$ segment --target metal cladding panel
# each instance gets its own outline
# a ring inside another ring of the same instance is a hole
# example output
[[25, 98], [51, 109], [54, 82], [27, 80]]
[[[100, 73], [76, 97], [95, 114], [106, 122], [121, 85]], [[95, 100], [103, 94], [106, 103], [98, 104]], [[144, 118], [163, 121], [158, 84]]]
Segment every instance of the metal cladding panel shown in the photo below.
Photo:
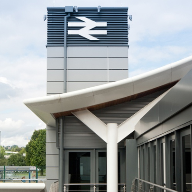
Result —
[[128, 69], [128, 58], [108, 58], [109, 64], [109, 69]]
[[54, 167], [52, 166], [56, 167], [59, 166], [59, 155], [46, 155], [46, 166], [49, 167]]
[[55, 58], [53, 57], [59, 58], [60, 57], [64, 57], [64, 48], [62, 47], [47, 47], [47, 57], [50, 58], [48, 57], [52, 57]]
[[185, 123], [192, 121], [192, 116], [191, 118], [192, 110], [192, 106], [191, 106], [186, 109], [182, 111], [176, 115], [164, 122], [164, 123], [157, 126], [153, 129], [149, 131], [148, 131], [142, 135], [142, 136], [137, 139], [137, 144], [140, 144], [148, 141], [154, 138], [159, 137], [169, 132], [169, 131], [173, 131], [179, 127], [180, 126], [185, 126]]
[[58, 93], [63, 93], [64, 87], [64, 83], [62, 82], [47, 82], [47, 93], [55, 93], [60, 94]]
[[47, 58], [47, 69], [64, 69], [64, 58]]
[[64, 79], [64, 75], [62, 74], [64, 74], [63, 70], [47, 70], [47, 81], [63, 81]]
[[137, 135], [136, 136], [138, 137], [151, 129], [174, 115], [184, 108], [191, 104], [192, 102], [192, 88], [191, 84], [192, 80], [192, 69], [191, 72], [190, 70], [186, 76], [185, 76], [173, 87], [171, 89], [161, 100], [158, 104], [151, 109], [148, 113], [142, 117], [138, 126], [136, 126], [136, 131]]
[[[106, 143], [83, 123], [78, 119], [74, 116], [66, 116], [65, 118], [64, 129], [64, 147], [73, 149], [80, 148], [106, 148]], [[128, 118], [130, 117], [149, 103], [165, 91], [166, 90], [164, 90], [136, 99], [135, 100], [112, 106], [97, 110], [91, 112], [94, 114], [105, 123], [116, 123], [120, 124]], [[124, 147], [124, 140], [117, 145], [120, 147]]]
[[120, 104], [112, 106], [97, 110], [93, 111], [92, 112], [105, 123], [115, 123], [120, 124], [128, 118], [130, 118], [130, 117], [141, 109], [152, 101], [164, 92], [167, 89], [160, 91], [154, 93], [137, 99]]
[[109, 81], [116, 81], [128, 78], [128, 70], [109, 70]]
[[58, 178], [59, 174], [59, 167], [46, 167], [46, 179], [60, 179]]
[[[108, 46], [121, 45], [128, 46], [128, 7], [116, 7], [112, 8], [102, 7], [101, 8], [99, 13], [97, 7], [78, 7], [78, 12], [73, 11], [68, 19], [68, 22], [84, 22], [75, 17], [85, 17], [92, 20], [96, 22], [107, 22], [107, 27], [101, 26], [103, 27], [96, 26], [90, 30], [107, 30], [107, 35], [100, 34], [98, 35], [93, 34], [92, 36], [100, 40], [94, 40], [90, 41], [90, 40], [77, 34], [78, 35], [67, 35], [67, 42], [68, 46], [98, 46], [96, 45], [103, 46]], [[58, 7], [51, 8], [47, 8], [47, 46], [63, 46], [64, 42], [64, 16], [66, 16], [65, 7], [57, 8]], [[68, 30], [81, 30], [84, 26], [82, 27], [68, 27]]]
[[75, 46], [77, 47], [68, 47], [67, 50], [67, 57], [78, 58], [82, 58], [80, 57], [87, 58], [104, 57], [108, 57], [108, 47], [103, 47], [99, 46], [95, 47], [91, 46], [93, 47], [88, 46], [90, 47], [79, 47]]
[[67, 63], [68, 61], [68, 69], [108, 69], [107, 60], [107, 58], [68, 58]]
[[109, 82], [67, 82], [67, 91], [69, 92], [81, 89], [83, 89], [96, 86], [101, 85]]
[[68, 82], [71, 81], [98, 81], [96, 82], [103, 81], [108, 81], [108, 77], [107, 75], [108, 71], [106, 70], [68, 70], [67, 73], [68, 78]]

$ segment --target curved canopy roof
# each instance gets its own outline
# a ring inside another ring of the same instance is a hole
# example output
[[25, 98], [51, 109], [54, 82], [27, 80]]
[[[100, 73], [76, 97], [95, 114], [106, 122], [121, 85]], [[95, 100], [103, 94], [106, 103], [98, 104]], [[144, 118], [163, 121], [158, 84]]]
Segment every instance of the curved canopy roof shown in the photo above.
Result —
[[83, 109], [94, 109], [116, 104], [119, 102], [126, 101], [134, 98], [139, 95], [155, 90], [162, 87], [168, 86], [172, 86], [186, 74], [192, 67], [192, 56], [181, 60], [143, 74], [137, 76], [114, 82], [81, 90], [60, 94], [29, 99], [25, 100], [24, 104], [32, 111], [43, 121], [48, 125], [55, 126], [55, 117], [63, 115], [68, 115], [72, 113], [70, 112], [77, 111]]

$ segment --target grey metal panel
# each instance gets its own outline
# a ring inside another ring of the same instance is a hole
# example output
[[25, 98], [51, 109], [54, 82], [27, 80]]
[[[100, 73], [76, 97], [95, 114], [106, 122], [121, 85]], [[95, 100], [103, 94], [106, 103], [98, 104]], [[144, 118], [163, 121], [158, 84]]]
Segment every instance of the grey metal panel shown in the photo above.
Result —
[[[72, 116], [68, 116], [65, 118], [64, 131], [64, 147], [69, 149], [72, 148], [106, 148], [106, 143], [101, 139], [93, 132], [79, 120], [76, 117]], [[150, 102], [155, 98], [160, 95], [163, 91], [159, 91], [159, 92], [154, 93], [141, 98], [136, 99], [125, 103], [116, 105], [93, 111], [93, 113], [105, 123], [117, 123], [119, 124], [131, 116]], [[124, 146], [124, 142], [120, 142], [119, 146]]]
[[93, 111], [91, 112], [93, 113], [98, 117], [105, 123], [117, 123], [119, 124], [126, 120], [126, 119], [130, 117], [145, 106], [156, 98], [166, 90], [162, 90], [162, 91], [157, 92], [131, 101], [116, 105]]
[[[108, 69], [108, 59], [106, 58], [68, 58], [67, 63], [68, 61], [68, 67], [66, 68], [71, 69]], [[117, 66], [117, 63], [116, 64]]]
[[128, 69], [128, 58], [108, 58], [109, 64], [109, 69]]
[[47, 69], [64, 69], [64, 58], [47, 58]]
[[128, 70], [109, 70], [109, 81], [116, 81], [128, 78]]
[[75, 91], [78, 90], [87, 88], [96, 86], [101, 85], [109, 82], [107, 82], [107, 81], [105, 82], [67, 82], [67, 92]]
[[[79, 35], [67, 35], [67, 41], [69, 46], [80, 45], [86, 46], [89, 45], [104, 45], [102, 46], [111, 45], [123, 45], [127, 46], [128, 42], [128, 22], [127, 17], [128, 7], [116, 7], [110, 8], [102, 7], [99, 13], [96, 7], [88, 8], [78, 7], [78, 12], [75, 11], [71, 13], [70, 17], [68, 18], [68, 22], [83, 22], [75, 17], [82, 16], [87, 17], [87, 18], [97, 22], [107, 22], [107, 27], [95, 27], [94, 30], [107, 30], [107, 35], [92, 35], [100, 40], [98, 41], [91, 41]], [[47, 45], [50, 46], [59, 45], [63, 45], [64, 37], [64, 16], [66, 16], [65, 10], [64, 6], [63, 8], [54, 7], [56, 8], [47, 8], [48, 12], [47, 19]], [[73, 30], [78, 30], [83, 27], [68, 27], [68, 29]]]
[[48, 167], [51, 166], [49, 167], [54, 166], [59, 166], [59, 155], [46, 155], [46, 166]]
[[128, 57], [128, 47], [108, 47], [107, 51], [108, 49], [108, 57]]
[[161, 122], [171, 115], [172, 113], [172, 107], [171, 102], [172, 104], [173, 95], [167, 94], [169, 95], [165, 95], [167, 96], [165, 97], [158, 103], [159, 109], [158, 118], [159, 116], [159, 121]]
[[107, 70], [68, 70], [67, 73], [68, 77], [68, 81], [107, 81]]
[[59, 174], [59, 167], [46, 167], [46, 179], [56, 179], [56, 180], [60, 178], [58, 178]]
[[[169, 131], [173, 130], [181, 125], [186, 124], [184, 123], [191, 121], [192, 119], [192, 115], [191, 117], [192, 111], [192, 106], [191, 106], [186, 109], [182, 111], [176, 115], [164, 122], [164, 123], [159, 125], [143, 135], [138, 140], [137, 138], [137, 143], [140, 144], [140, 143], [148, 141], [152, 139], [153, 138], [157, 137], [166, 133]], [[142, 129], [142, 125], [140, 128]]]
[[127, 141], [126, 139], [126, 187], [128, 192], [131, 188], [131, 185], [133, 180], [138, 177], [138, 156], [136, 140], [132, 139], [128, 139]]
[[46, 129], [46, 142], [56, 142], [56, 129]]
[[51, 155], [55, 154], [55, 155], [59, 154], [59, 151], [56, 147], [56, 143], [52, 142], [54, 143], [46, 143], [46, 155], [51, 154]]
[[106, 148], [106, 143], [100, 138], [95, 134], [91, 134], [86, 136], [79, 134], [76, 135], [74, 134], [70, 136], [67, 135], [67, 133], [64, 137], [64, 144], [65, 148], [73, 148], [77, 149], [82, 148]]
[[190, 71], [185, 77], [180, 80], [180, 82], [176, 84], [168, 94], [159, 102], [160, 106], [160, 120], [161, 122], [165, 119], [171, 115], [175, 113], [190, 103], [191, 103], [192, 99], [192, 88], [191, 84], [192, 78], [192, 71]]
[[142, 143], [146, 141], [150, 141], [148, 140], [155, 138], [157, 136], [159, 136], [163, 134], [163, 125], [159, 125], [158, 128], [153, 129], [143, 135], [138, 139], [137, 140], [138, 144]]
[[135, 133], [136, 137], [140, 136], [142, 134], [148, 130], [150, 126], [151, 127], [152, 127], [158, 123], [159, 123], [159, 116], [156, 114], [159, 114], [159, 105], [157, 105], [152, 109], [154, 110], [150, 110], [139, 122], [139, 127], [136, 126]]
[[64, 57], [64, 48], [62, 47], [47, 47], [47, 57]]
[[[140, 132], [141, 133], [139, 130], [143, 130], [142, 133], [151, 129], [152, 128], [170, 117], [178, 112], [182, 109], [189, 105], [192, 101], [192, 88], [191, 84], [192, 80], [192, 69], [191, 72], [190, 70], [186, 76], [185, 76], [173, 87], [171, 89], [161, 100], [158, 104], [151, 109], [140, 121], [140, 126], [136, 126], [136, 132]], [[177, 118], [173, 117], [174, 121], [170, 120], [168, 120], [165, 125], [164, 123], [163, 130], [161, 131], [165, 132], [169, 130], [174, 128], [174, 127], [191, 120], [190, 114], [186, 111], [184, 116], [183, 117], [183, 112], [180, 113], [179, 118]], [[150, 116], [155, 120], [156, 119], [156, 121], [152, 121], [147, 117], [151, 117]], [[159, 105], [159, 111], [155, 110]], [[146, 127], [147, 122], [148, 122], [148, 126]], [[149, 136], [146, 137], [149, 139]], [[157, 120], [158, 118], [159, 120], [158, 122]], [[146, 125], [145, 123], [141, 122], [146, 122]], [[151, 126], [151, 122], [153, 122], [152, 124]], [[147, 132], [147, 134], [145, 136], [149, 134]]]
[[75, 57], [79, 58], [84, 57], [106, 57], [108, 56], [107, 51], [107, 47], [68, 47], [67, 51], [68, 57], [72, 57], [76, 58]]
[[176, 127], [192, 120], [192, 115], [191, 117], [192, 111], [192, 106], [190, 106], [190, 107], [182, 111], [173, 117], [169, 119], [164, 123], [163, 124], [163, 132], [166, 132]]
[[106, 143], [93, 132], [85, 125], [79, 120], [75, 117], [74, 116], [70, 116], [65, 118], [64, 131], [64, 147], [67, 148], [106, 148]]
[[64, 83], [62, 82], [47, 82], [47, 93], [63, 93], [64, 87]]
[[64, 71], [62, 70], [47, 70], [47, 81], [63, 81], [64, 77]]

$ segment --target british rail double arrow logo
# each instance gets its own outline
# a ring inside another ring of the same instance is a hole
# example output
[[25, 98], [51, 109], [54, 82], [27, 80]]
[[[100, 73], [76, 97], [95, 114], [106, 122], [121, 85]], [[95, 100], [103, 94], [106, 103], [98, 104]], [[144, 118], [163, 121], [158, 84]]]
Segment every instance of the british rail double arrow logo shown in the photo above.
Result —
[[68, 34], [70, 35], [74, 34], [72, 35], [79, 35], [90, 40], [99, 40], [99, 39], [92, 36], [93, 35], [99, 34], [100, 35], [107, 35], [107, 30], [90, 30], [96, 27], [107, 27], [107, 22], [96, 22], [92, 20], [85, 17], [75, 17], [78, 19], [82, 21], [85, 21], [83, 22], [68, 22], [68, 27], [84, 27], [84, 28], [77, 30], [68, 30]]

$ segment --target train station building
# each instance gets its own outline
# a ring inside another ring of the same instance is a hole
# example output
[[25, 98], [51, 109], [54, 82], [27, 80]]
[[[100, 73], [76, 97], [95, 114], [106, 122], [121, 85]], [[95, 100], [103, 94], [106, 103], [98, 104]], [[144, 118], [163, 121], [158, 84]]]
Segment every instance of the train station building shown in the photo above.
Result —
[[191, 176], [192, 114], [192, 56], [154, 70], [134, 77], [128, 77], [128, 32], [129, 28], [128, 19], [132, 19], [126, 7], [73, 7], [67, 6], [62, 8], [47, 8], [47, 95], [37, 98], [28, 99], [24, 101], [25, 105], [47, 125], [46, 130], [46, 184], [47, 192], [54, 182], [59, 181], [59, 191], [78, 191], [89, 190], [114, 192], [121, 191], [134, 191], [139, 180], [139, 187], [148, 192], [152, 184], [183, 192], [191, 190]]

